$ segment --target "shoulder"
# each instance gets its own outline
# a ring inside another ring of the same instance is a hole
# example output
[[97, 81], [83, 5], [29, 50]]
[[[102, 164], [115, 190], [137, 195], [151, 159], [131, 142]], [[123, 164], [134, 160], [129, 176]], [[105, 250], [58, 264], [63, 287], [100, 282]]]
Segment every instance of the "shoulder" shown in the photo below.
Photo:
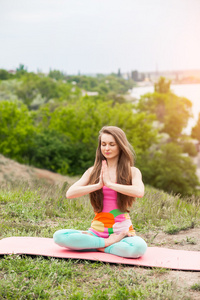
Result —
[[138, 168], [134, 167], [133, 167], [131, 168], [132, 172], [132, 184], [135, 185], [136, 185], [141, 188], [141, 189], [144, 193], [144, 183], [143, 183], [141, 171]]
[[84, 172], [84, 175], [83, 173], [82, 178], [88, 178], [88, 180], [94, 168], [93, 166], [89, 168]]
[[94, 166], [93, 166], [89, 168], [84, 172], [86, 173], [90, 176], [94, 168]]
[[86, 170], [79, 180], [72, 185], [75, 186], [80, 186], [78, 185], [82, 186], [87, 185], [89, 182], [91, 173], [93, 169], [93, 167], [90, 167], [90, 168]]
[[142, 176], [141, 172], [138, 168], [134, 167], [131, 167], [132, 178], [138, 177], [139, 178], [143, 177]]

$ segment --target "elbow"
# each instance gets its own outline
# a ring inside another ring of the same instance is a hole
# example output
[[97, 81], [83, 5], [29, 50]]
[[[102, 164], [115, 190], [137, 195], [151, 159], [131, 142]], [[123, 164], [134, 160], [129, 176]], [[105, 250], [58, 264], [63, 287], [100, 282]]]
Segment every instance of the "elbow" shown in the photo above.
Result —
[[135, 197], [140, 198], [142, 198], [144, 195], [144, 189], [138, 189], [137, 193], [136, 193]]
[[70, 199], [74, 198], [73, 197], [69, 190], [66, 192], [66, 198]]
[[141, 193], [138, 193], [136, 197], [138, 198], [142, 198], [144, 196], [144, 192], [139, 192]]
[[78, 195], [72, 190], [73, 191], [69, 190], [66, 192], [66, 198], [71, 199], [76, 198], [80, 195]]

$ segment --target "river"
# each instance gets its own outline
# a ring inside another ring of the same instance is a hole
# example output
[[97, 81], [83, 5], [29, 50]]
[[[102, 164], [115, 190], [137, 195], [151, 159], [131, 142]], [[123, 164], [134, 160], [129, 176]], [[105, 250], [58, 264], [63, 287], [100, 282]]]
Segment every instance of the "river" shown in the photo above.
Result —
[[[182, 132], [190, 135], [192, 127], [195, 125], [198, 119], [198, 116], [200, 112], [200, 84], [178, 84], [176, 85], [171, 85], [171, 91], [178, 96], [180, 96], [184, 97], [188, 99], [192, 102], [193, 106], [192, 105], [193, 118], [190, 118], [188, 122], [188, 126]], [[131, 92], [131, 96], [137, 99], [139, 99], [141, 95], [143, 95], [146, 93], [150, 92], [150, 93], [154, 92], [154, 86], [146, 86], [142, 87], [137, 87], [133, 88]]]

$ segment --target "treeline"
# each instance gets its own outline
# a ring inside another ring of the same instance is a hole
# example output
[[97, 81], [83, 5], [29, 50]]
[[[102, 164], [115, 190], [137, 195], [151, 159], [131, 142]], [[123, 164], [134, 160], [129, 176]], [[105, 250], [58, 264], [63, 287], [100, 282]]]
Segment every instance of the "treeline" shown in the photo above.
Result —
[[[198, 181], [195, 172], [195, 168], [190, 157], [196, 155], [196, 150], [189, 138], [181, 134], [183, 128], [187, 126], [188, 119], [191, 115], [191, 102], [187, 99], [175, 96], [170, 90], [170, 83], [161, 78], [155, 87], [155, 93], [144, 95], [137, 104], [127, 103], [124, 96], [125, 92], [135, 84], [132, 80], [125, 80], [115, 74], [105, 76], [100, 74], [96, 77], [76, 76], [68, 76], [59, 71], [50, 71], [48, 75], [29, 73], [21, 65], [15, 75], [8, 75], [6, 70], [0, 70], [0, 153], [17, 161], [38, 167], [48, 169], [62, 174], [77, 175], [81, 174], [94, 163], [95, 154], [99, 130], [105, 125], [113, 125], [121, 127], [126, 133], [136, 152], [136, 166], [141, 169], [145, 183], [167, 191], [187, 195], [195, 194]], [[82, 89], [89, 91], [96, 91], [96, 96], [82, 96]], [[185, 156], [186, 152], [190, 156]]]

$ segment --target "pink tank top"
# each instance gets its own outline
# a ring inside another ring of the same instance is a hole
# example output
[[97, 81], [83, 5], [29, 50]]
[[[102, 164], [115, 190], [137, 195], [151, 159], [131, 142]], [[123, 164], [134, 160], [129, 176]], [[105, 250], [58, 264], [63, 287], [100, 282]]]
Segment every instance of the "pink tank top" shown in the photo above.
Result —
[[104, 238], [108, 238], [110, 234], [114, 233], [118, 234], [122, 232], [123, 231], [128, 231], [133, 235], [135, 235], [135, 231], [134, 231], [130, 217], [128, 213], [124, 213], [119, 210], [117, 204], [117, 192], [105, 186], [103, 186], [103, 208], [102, 212], [98, 213], [95, 213], [95, 216], [93, 220], [89, 229], [91, 231], [100, 237]]

